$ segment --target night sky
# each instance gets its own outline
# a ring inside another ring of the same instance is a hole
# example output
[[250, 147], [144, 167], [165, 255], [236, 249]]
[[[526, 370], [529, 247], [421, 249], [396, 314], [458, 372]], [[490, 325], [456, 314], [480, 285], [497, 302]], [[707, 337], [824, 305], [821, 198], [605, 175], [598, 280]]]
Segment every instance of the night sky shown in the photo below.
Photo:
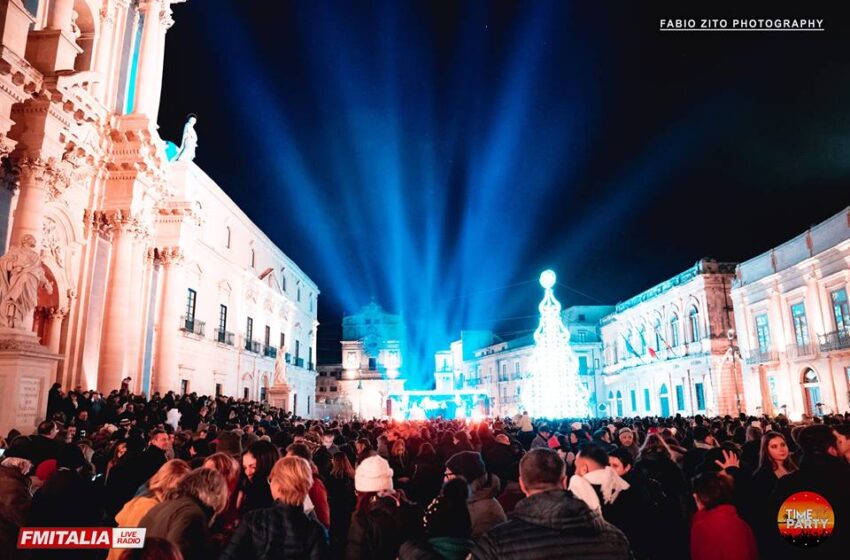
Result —
[[[404, 314], [412, 339], [411, 366], [457, 337], [461, 328], [491, 328], [509, 337], [532, 328], [541, 291], [535, 280], [543, 268], [552, 267], [560, 278], [556, 293], [564, 304], [617, 303], [689, 267], [702, 256], [737, 262], [766, 251], [850, 204], [850, 25], [842, 14], [801, 4], [792, 13], [773, 8], [726, 9], [706, 4], [692, 13], [634, 2], [516, 2], [192, 0], [174, 7], [175, 25], [168, 33], [160, 124], [162, 137], [178, 142], [185, 115], [198, 114], [199, 147], [196, 161], [272, 240], [319, 285], [319, 363], [338, 358], [341, 316], [376, 298], [388, 310]], [[825, 33], [659, 33], [659, 17], [823, 17]], [[408, 375], [425, 380], [426, 364]]]

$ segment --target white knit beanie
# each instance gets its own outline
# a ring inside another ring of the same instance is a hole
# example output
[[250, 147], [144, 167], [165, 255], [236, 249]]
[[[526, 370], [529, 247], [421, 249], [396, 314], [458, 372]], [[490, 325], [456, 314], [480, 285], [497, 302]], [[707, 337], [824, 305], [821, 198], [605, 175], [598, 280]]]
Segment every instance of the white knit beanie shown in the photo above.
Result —
[[360, 492], [379, 492], [393, 489], [393, 470], [389, 467], [389, 463], [382, 457], [377, 455], [368, 457], [361, 462], [356, 469], [355, 474], [355, 489]]

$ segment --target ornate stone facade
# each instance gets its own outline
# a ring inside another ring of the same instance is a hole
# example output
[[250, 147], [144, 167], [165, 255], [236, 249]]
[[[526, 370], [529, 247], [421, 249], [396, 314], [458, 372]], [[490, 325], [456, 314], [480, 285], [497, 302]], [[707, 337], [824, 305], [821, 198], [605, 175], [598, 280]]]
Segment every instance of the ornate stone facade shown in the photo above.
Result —
[[[303, 416], [315, 391], [314, 357], [318, 287], [260, 231], [208, 176], [190, 161], [170, 162], [157, 129], [166, 30], [173, 24], [170, 5], [184, 0], [38, 0], [0, 0], [0, 177], [0, 255], [29, 235], [35, 238], [49, 289], [38, 290], [32, 328], [44, 348], [59, 356], [54, 378], [64, 385], [109, 391], [118, 388], [123, 377], [132, 377], [135, 391], [187, 390], [259, 398], [275, 386], [289, 398], [282, 405], [296, 409]], [[285, 353], [286, 374], [274, 377], [276, 352]], [[298, 360], [289, 356], [297, 343]], [[141, 35], [141, 41], [124, 40]]]
[[783, 244], [739, 265], [732, 293], [742, 353], [745, 357], [744, 382], [749, 412], [785, 413], [794, 418], [831, 412], [850, 411], [850, 206], [825, 221]]

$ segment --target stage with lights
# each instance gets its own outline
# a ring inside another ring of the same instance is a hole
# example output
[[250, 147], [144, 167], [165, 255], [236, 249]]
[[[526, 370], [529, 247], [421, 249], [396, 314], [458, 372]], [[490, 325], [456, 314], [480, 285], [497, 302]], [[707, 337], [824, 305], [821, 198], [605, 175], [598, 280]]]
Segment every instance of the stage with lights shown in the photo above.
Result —
[[470, 389], [447, 392], [438, 392], [431, 390], [406, 390], [400, 393], [390, 395], [388, 399], [388, 416], [400, 420], [420, 420], [441, 418], [446, 419], [480, 419], [490, 415], [490, 397], [485, 391]]

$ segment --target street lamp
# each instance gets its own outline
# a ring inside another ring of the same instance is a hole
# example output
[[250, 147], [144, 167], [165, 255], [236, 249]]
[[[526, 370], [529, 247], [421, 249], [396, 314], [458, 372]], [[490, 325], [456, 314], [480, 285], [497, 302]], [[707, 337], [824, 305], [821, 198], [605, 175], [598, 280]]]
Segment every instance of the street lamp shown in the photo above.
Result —
[[735, 344], [736, 334], [735, 329], [730, 328], [727, 332], [727, 337], [729, 341], [729, 346], [726, 353], [726, 359], [727, 361], [731, 359], [732, 365], [732, 375], [735, 389], [736, 401], [736, 408], [739, 414], [741, 413], [741, 402], [739, 389], [737, 381], [737, 376], [736, 357], [741, 359], [740, 348]]

